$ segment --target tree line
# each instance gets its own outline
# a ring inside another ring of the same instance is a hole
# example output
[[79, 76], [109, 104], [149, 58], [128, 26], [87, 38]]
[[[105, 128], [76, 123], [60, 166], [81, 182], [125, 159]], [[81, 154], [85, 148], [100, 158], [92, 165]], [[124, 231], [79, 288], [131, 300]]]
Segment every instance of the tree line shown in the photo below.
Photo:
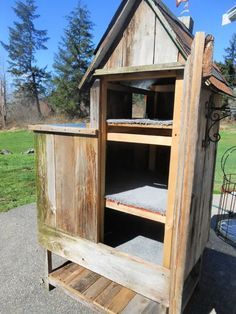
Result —
[[55, 73], [51, 73], [47, 70], [47, 66], [43, 67], [38, 67], [36, 56], [38, 51], [47, 49], [47, 43], [49, 39], [47, 30], [43, 30], [35, 28], [35, 22], [40, 16], [37, 12], [37, 7], [34, 0], [26, 0], [24, 1], [16, 1], [15, 6], [13, 9], [16, 17], [13, 26], [9, 27], [9, 38], [7, 43], [1, 41], [1, 45], [5, 48], [8, 53], [8, 71], [13, 78], [14, 86], [14, 93], [16, 97], [23, 95], [24, 99], [29, 99], [31, 104], [37, 109], [38, 117], [42, 119], [42, 114], [40, 106], [40, 100], [46, 99], [53, 111], [64, 113], [72, 117], [77, 116], [83, 116], [87, 114], [88, 102], [88, 96], [85, 91], [82, 95], [78, 89], [78, 85], [86, 70], [91, 60], [94, 48], [93, 40], [93, 24], [90, 18], [90, 13], [85, 5], [79, 2], [76, 8], [66, 17], [67, 21], [67, 25], [58, 47], [58, 51], [55, 55], [53, 67]]
[[[11, 27], [9, 27], [9, 39], [7, 43], [1, 42], [2, 45], [8, 53], [8, 71], [13, 76], [15, 89], [14, 94], [22, 96], [30, 100], [30, 104], [36, 107], [39, 119], [43, 116], [40, 107], [40, 100], [46, 99], [49, 103], [53, 111], [64, 113], [71, 117], [82, 117], [88, 115], [88, 92], [81, 93], [78, 89], [79, 82], [83, 76], [91, 61], [94, 49], [93, 38], [93, 24], [90, 17], [90, 13], [85, 5], [79, 2], [77, 6], [67, 17], [67, 25], [58, 47], [53, 66], [54, 70], [53, 74], [47, 70], [47, 66], [43, 67], [38, 67], [36, 56], [38, 51], [47, 49], [47, 43], [49, 39], [47, 30], [40, 30], [35, 27], [35, 21], [40, 17], [37, 13], [37, 7], [34, 0], [27, 0], [23, 1], [16, 1], [14, 9], [16, 19]], [[226, 55], [223, 62], [217, 63], [231, 86], [236, 86], [236, 32], [229, 43], [229, 47], [225, 49]]]

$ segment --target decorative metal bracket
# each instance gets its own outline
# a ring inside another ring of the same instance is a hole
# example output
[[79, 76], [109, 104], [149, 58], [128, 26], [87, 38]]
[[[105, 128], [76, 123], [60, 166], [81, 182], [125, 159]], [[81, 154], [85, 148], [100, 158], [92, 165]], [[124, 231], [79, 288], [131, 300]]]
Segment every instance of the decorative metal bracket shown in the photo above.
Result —
[[206, 125], [205, 138], [202, 143], [203, 147], [207, 147], [210, 143], [211, 142], [215, 143], [219, 141], [221, 137], [218, 131], [214, 132], [214, 126], [221, 120], [229, 116], [230, 116], [230, 110], [227, 106], [227, 104], [220, 107], [216, 107], [213, 100], [214, 98], [213, 93], [209, 98], [205, 105], [206, 109], [206, 117], [207, 121]]

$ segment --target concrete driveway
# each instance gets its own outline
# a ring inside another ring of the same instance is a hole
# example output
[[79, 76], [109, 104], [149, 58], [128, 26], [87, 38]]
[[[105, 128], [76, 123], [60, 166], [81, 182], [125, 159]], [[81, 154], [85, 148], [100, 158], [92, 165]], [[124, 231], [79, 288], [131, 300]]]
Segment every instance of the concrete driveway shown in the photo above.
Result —
[[[0, 313], [8, 314], [23, 313], [94, 313], [76, 301], [69, 297], [59, 289], [55, 289], [49, 293], [44, 288], [43, 282], [44, 268], [44, 252], [37, 243], [36, 230], [36, 214], [35, 203], [10, 210], [9, 212], [0, 214], [0, 309]], [[222, 241], [221, 239], [217, 238], [213, 230], [211, 230], [210, 240], [204, 254], [203, 273], [201, 281], [198, 289], [185, 313], [198, 314], [216, 313], [223, 314], [236, 314], [236, 250]], [[56, 258], [56, 265], [62, 261], [58, 258]], [[216, 211], [216, 207], [213, 207], [213, 216]], [[217, 199], [212, 203], [217, 205]]]

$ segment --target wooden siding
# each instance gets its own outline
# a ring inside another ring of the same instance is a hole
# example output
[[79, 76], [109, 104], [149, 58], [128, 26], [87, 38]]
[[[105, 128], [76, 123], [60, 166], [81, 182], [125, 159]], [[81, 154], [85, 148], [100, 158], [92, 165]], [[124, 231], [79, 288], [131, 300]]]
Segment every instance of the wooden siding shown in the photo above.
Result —
[[93, 241], [98, 241], [98, 196], [97, 192], [98, 178], [98, 139], [93, 136], [79, 136], [37, 133], [36, 139], [37, 145], [38, 200], [39, 220], [39, 224], [44, 224], [50, 227], [56, 228], [72, 235], [78, 235]]
[[163, 63], [178, 62], [178, 50], [174, 43], [169, 36], [149, 4], [144, 0], [143, 0], [138, 7], [120, 39], [115, 46], [113, 51], [104, 67], [106, 69], [118, 68], [123, 67], [159, 64]]

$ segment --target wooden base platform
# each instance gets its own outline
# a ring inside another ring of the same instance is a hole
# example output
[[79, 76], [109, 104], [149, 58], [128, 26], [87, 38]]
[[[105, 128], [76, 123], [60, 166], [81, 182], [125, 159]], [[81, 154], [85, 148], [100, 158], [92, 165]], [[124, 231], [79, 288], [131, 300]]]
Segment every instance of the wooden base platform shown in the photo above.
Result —
[[62, 288], [63, 290], [74, 298], [78, 299], [78, 301], [95, 310], [99, 313], [117, 313], [128, 314], [133, 313], [137, 314], [142, 313], [152, 314], [166, 313], [166, 308], [159, 304], [116, 283], [108, 279], [74, 263], [70, 263], [65, 265], [49, 274], [48, 282], [53, 286]]

